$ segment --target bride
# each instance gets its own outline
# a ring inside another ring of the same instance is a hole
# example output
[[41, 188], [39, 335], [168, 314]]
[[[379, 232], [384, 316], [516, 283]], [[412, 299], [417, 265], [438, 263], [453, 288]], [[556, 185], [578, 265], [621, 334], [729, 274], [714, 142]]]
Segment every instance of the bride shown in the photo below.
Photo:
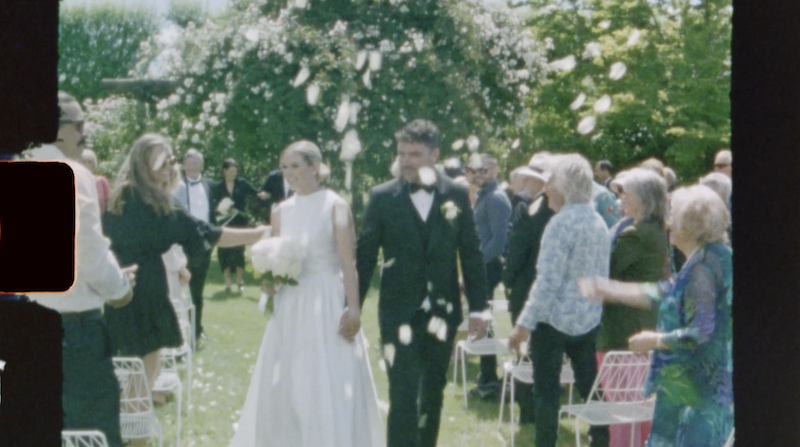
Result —
[[269, 320], [237, 430], [230, 447], [383, 447], [385, 443], [375, 387], [373, 382], [363, 335], [360, 330], [360, 312], [357, 275], [355, 265], [355, 233], [352, 215], [346, 202], [332, 191], [319, 188], [318, 177], [322, 158], [319, 148], [309, 141], [299, 141], [288, 146], [280, 156], [283, 176], [296, 194], [279, 205], [272, 212], [273, 237], [308, 238], [307, 254], [296, 286], [283, 286], [274, 297], [274, 313]]

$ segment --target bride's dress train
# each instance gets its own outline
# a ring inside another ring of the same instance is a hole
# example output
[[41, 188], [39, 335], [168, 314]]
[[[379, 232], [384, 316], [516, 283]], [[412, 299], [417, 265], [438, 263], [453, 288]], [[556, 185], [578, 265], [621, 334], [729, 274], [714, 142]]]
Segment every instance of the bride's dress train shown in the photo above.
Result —
[[274, 312], [268, 323], [237, 429], [230, 447], [384, 447], [385, 443], [383, 428], [363, 334], [359, 332], [354, 343], [349, 343], [338, 334], [340, 320], [345, 308], [344, 289], [331, 216], [334, 204], [343, 199], [329, 190], [320, 190], [306, 196], [294, 196], [280, 205], [281, 237], [308, 237], [308, 251], [297, 286], [284, 286], [274, 298]]

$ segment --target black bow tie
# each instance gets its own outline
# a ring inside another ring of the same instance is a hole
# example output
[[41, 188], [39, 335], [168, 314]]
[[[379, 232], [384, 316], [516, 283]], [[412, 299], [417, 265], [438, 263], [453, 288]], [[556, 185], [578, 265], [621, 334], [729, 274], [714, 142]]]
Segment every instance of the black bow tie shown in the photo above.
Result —
[[411, 194], [413, 194], [419, 191], [419, 190], [423, 190], [429, 193], [433, 193], [434, 189], [434, 185], [422, 185], [414, 183], [409, 183], [409, 189]]
[[193, 180], [189, 180], [189, 185], [192, 186], [199, 184], [203, 181], [202, 180], [198, 180], [194, 181]]

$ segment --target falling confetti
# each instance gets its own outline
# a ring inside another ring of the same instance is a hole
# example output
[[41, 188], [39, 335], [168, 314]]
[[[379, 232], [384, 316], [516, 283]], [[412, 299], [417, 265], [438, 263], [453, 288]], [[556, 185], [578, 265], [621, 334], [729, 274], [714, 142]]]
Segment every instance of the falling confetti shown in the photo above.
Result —
[[430, 311], [431, 307], [431, 303], [429, 297], [426, 297], [421, 306], [422, 309], [426, 312]]
[[409, 345], [412, 340], [412, 328], [407, 324], [405, 324], [401, 326], [400, 325], [398, 337], [400, 342], [404, 345]]
[[278, 384], [280, 380], [280, 362], [279, 362], [275, 364], [273, 371], [273, 375], [272, 382], [273, 386]]
[[467, 139], [466, 141], [467, 149], [471, 152], [476, 152], [478, 149], [480, 145], [480, 141], [478, 137], [474, 135], [470, 135]]
[[622, 78], [625, 74], [627, 69], [626, 65], [622, 62], [616, 62], [611, 66], [609, 76], [610, 80], [618, 80]]
[[342, 147], [340, 155], [340, 160], [345, 161], [353, 161], [360, 152], [361, 152], [362, 148], [356, 129], [351, 129], [346, 132], [342, 142]]
[[380, 51], [371, 51], [369, 54], [369, 70], [374, 71], [379, 71], [381, 67], [382, 63], [382, 55]]
[[304, 66], [300, 70], [296, 76], [292, 83], [293, 87], [298, 87], [304, 83], [310, 76], [310, 69]]
[[358, 113], [360, 112], [361, 108], [361, 104], [357, 102], [353, 102], [350, 104], [349, 111], [349, 124], [354, 125], [358, 124], [357, 123], [358, 117]]
[[442, 320], [442, 322], [436, 332], [436, 336], [439, 340], [443, 342], [446, 340], [447, 336], [447, 332], [448, 328], [447, 323]]
[[427, 414], [423, 414], [420, 416], [418, 428], [423, 428], [426, 426], [427, 420]]
[[396, 350], [395, 346], [392, 344], [385, 344], [383, 348], [384, 354], [384, 359], [386, 360], [386, 364], [390, 367], [392, 366], [395, 358]]
[[363, 82], [365, 87], [370, 90], [372, 89], [371, 74], [371, 70], [369, 69], [363, 74], [362, 79]]
[[395, 258], [393, 258], [386, 261], [384, 261], [383, 264], [383, 268], [389, 268], [393, 266], [395, 262]]
[[390, 405], [388, 403], [384, 401], [379, 399], [378, 401], [378, 405], [379, 409], [385, 413], [388, 413]]
[[641, 32], [637, 29], [631, 33], [631, 35], [627, 42], [627, 46], [635, 46], [638, 42], [640, 38], [641, 34]]
[[437, 299], [436, 304], [440, 306], [445, 306], [446, 304], [446, 300], [443, 298], [439, 298], [441, 299]]
[[349, 119], [349, 97], [344, 96], [339, 106], [336, 117], [335, 122], [335, 128], [338, 132], [342, 132], [346, 126]]
[[419, 169], [419, 177], [420, 181], [423, 185], [428, 186], [433, 185], [436, 181], [436, 175], [435, 170], [427, 166], [424, 166]]
[[584, 103], [587, 97], [584, 93], [580, 93], [570, 105], [569, 108], [572, 110], [576, 110], [580, 108]]
[[365, 51], [360, 51], [357, 56], [356, 60], [355, 65], [356, 70], [361, 70], [365, 63], [367, 58], [367, 52]]
[[318, 83], [314, 82], [307, 87], [306, 97], [308, 104], [312, 106], [316, 105], [319, 95], [320, 91], [320, 87]]
[[512, 142], [511, 148], [514, 149], [515, 149], [519, 148], [521, 140], [518, 138]]
[[573, 54], [568, 56], [557, 60], [550, 63], [549, 65], [551, 69], [558, 71], [568, 72], [573, 70], [577, 64], [576, 58]]
[[232, 425], [234, 433], [235, 432], [238, 430], [239, 424], [237, 423], [233, 423]]
[[602, 53], [600, 49], [600, 45], [596, 42], [591, 42], [586, 45], [583, 55], [583, 59], [589, 59], [602, 56]]
[[451, 314], [453, 311], [453, 304], [451, 303], [447, 303], [446, 310], [448, 314]]
[[592, 116], [588, 116], [580, 121], [577, 129], [579, 133], [585, 135], [593, 131], [595, 127], [597, 122], [596, 117]]
[[432, 316], [430, 320], [427, 329], [430, 334], [436, 335], [443, 324], [447, 324], [442, 319], [436, 316]]
[[604, 113], [609, 110], [612, 102], [610, 96], [606, 94], [604, 95], [595, 103], [593, 108], [595, 112], [599, 114]]
[[152, 166], [152, 171], [156, 171], [160, 170], [163, 166], [166, 160], [166, 152], [161, 152], [156, 158]]
[[454, 151], [458, 151], [462, 149], [465, 143], [466, 142], [462, 139], [460, 139], [453, 142], [451, 147]]
[[386, 372], [386, 364], [384, 359], [380, 359], [378, 363], [379, 367], [380, 370]]

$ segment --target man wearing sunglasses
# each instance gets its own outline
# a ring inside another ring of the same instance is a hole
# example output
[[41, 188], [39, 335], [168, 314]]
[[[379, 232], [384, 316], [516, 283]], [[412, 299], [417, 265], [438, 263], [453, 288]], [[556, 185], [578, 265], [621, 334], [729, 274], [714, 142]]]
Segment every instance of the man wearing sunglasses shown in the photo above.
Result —
[[[511, 203], [506, 193], [498, 187], [497, 177], [498, 173], [497, 159], [487, 154], [481, 154], [472, 158], [466, 169], [471, 175], [468, 177], [473, 185], [478, 188], [477, 197], [474, 207], [475, 221], [487, 274], [488, 293], [487, 300], [491, 300], [496, 287], [501, 281], [503, 266], [502, 255], [507, 245], [510, 218], [512, 213]], [[478, 387], [472, 392], [485, 399], [491, 399], [499, 395], [500, 383], [497, 373], [497, 356], [481, 356], [481, 371]]]
[[94, 177], [80, 162], [83, 138], [83, 113], [77, 99], [61, 91], [57, 97], [61, 112], [56, 142], [30, 151], [35, 161], [58, 161], [69, 165], [74, 173], [76, 197], [76, 233], [75, 242], [76, 266], [73, 286], [64, 293], [36, 293], [29, 296], [31, 300], [60, 313], [63, 331], [62, 354], [62, 403], [64, 418], [64, 429], [79, 430], [97, 429], [104, 432], [110, 447], [121, 446], [119, 414], [119, 386], [112, 363], [110, 343], [102, 312], [103, 305], [107, 303], [113, 307], [123, 307], [132, 300], [136, 265], [121, 269], [110, 248], [110, 242], [102, 233], [100, 211]]

